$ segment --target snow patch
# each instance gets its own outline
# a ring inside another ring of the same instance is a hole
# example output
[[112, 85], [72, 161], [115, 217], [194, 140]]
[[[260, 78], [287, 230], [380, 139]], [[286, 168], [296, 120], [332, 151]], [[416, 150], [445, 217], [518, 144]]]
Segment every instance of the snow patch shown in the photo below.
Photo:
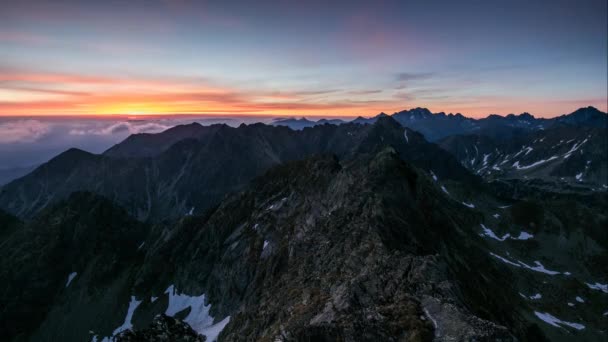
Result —
[[442, 185], [441, 187], [442, 191], [448, 195], [450, 195], [450, 194], [444, 186]]
[[404, 136], [407, 143], [409, 143], [409, 139], [407, 133], [407, 129], [404, 129]]
[[430, 173], [434, 181], [437, 181], [438, 179], [437, 177], [431, 169], [430, 172]]
[[484, 236], [500, 241], [505, 241], [506, 239], [521, 240], [527, 240], [533, 238], [533, 235], [523, 231], [516, 237], [511, 236], [509, 232], [501, 237], [497, 236], [492, 230], [488, 228], [483, 224], [481, 224], [482, 230], [483, 228], [483, 233], [480, 234], [480, 236]]
[[526, 240], [530, 239], [534, 237], [533, 235], [526, 232], [522, 231], [518, 237], [512, 239], [522, 240]]
[[491, 252], [489, 254], [493, 256], [506, 263], [516, 267], [522, 267], [534, 271], [551, 275], [563, 274], [567, 276], [570, 275], [570, 272], [561, 272], [549, 270], [544, 267], [539, 261], [534, 261], [535, 266], [531, 266], [521, 261], [517, 260], [514, 262]]
[[130, 330], [133, 326], [131, 322], [134, 313], [136, 309], [141, 303], [143, 301], [138, 301], [135, 296], [131, 296], [131, 299], [125, 320], [123, 324], [113, 331], [113, 336], [114, 336], [126, 330]]
[[484, 166], [487, 165], [488, 161], [488, 157], [493, 153], [488, 153], [490, 154], [484, 154], [483, 159], [483, 164]]
[[521, 297], [525, 298], [526, 299], [537, 300], [542, 298], [542, 295], [539, 293], [536, 294], [531, 296], [527, 296], [521, 293], [519, 293]]
[[500, 214], [497, 213], [492, 216], [496, 219], [499, 219], [500, 218]]
[[77, 272], [73, 272], [69, 274], [68, 277], [65, 287], [67, 288], [76, 276], [77, 274]]
[[564, 321], [561, 320], [550, 314], [535, 311], [534, 313], [538, 318], [547, 323], [555, 327], [562, 328], [563, 328], [563, 325], [579, 330], [585, 329], [585, 326], [581, 324]]
[[515, 158], [525, 151], [526, 151], [527, 147], [528, 146], [522, 146], [522, 147], [519, 152], [518, 152], [512, 157]]
[[491, 252], [489, 254], [493, 256], [506, 263], [516, 267], [520, 267], [522, 266], [509, 260]]
[[152, 296], [151, 296], [150, 300], [152, 304], [153, 303], [158, 299], [158, 297]]
[[582, 172], [577, 174], [576, 173], [575, 179], [576, 177], [576, 180], [580, 182], [581, 180], [582, 182], [582, 177], [583, 173]]
[[488, 228], [483, 224], [481, 224], [481, 226], [484, 232], [479, 235], [482, 236], [486, 236], [499, 241], [503, 241], [511, 236], [509, 235], [511, 234], [507, 234], [502, 237], [498, 237], [492, 230]]
[[462, 204], [470, 208], [475, 208], [475, 205], [471, 203], [462, 202]]
[[561, 272], [549, 270], [544, 267], [539, 261], [534, 261], [534, 262], [536, 266], [531, 266], [524, 263], [520, 261], [517, 261], [521, 264], [526, 268], [527, 268], [534, 271], [551, 275], [556, 275], [561, 273]]
[[543, 159], [528, 165], [521, 166], [517, 160], [512, 166], [519, 170], [527, 169], [540, 165], [544, 163], [558, 158], [557, 156], [553, 156], [546, 160]]
[[[586, 137], [580, 144], [576, 143], [575, 143], [569, 151], [565, 154], [563, 158], [566, 159], [570, 157], [573, 152], [574, 152], [589, 140]], [[575, 140], [573, 139], [572, 139], [565, 143], [570, 143], [568, 142]]]
[[576, 295], [575, 300], [580, 303], [584, 303], [585, 302], [584, 299], [579, 296], [577, 296]]
[[196, 331], [203, 335], [207, 337], [207, 341], [211, 342], [215, 342], [221, 332], [230, 321], [231, 316], [228, 316], [221, 321], [215, 324], [208, 327], [204, 328], [200, 331]]
[[605, 293], [608, 293], [608, 284], [604, 284], [598, 283], [596, 282], [595, 284], [587, 283], [585, 283], [590, 289], [597, 290], [601, 291]]
[[190, 311], [188, 315], [183, 321], [187, 323], [197, 332], [207, 337], [207, 341], [214, 342], [217, 338], [217, 337], [230, 320], [230, 316], [228, 316], [221, 321], [213, 325], [214, 318], [209, 313], [211, 305], [205, 305], [205, 295], [191, 296], [184, 294], [179, 294], [175, 289], [174, 285], [170, 285], [165, 292], [169, 297], [169, 303], [167, 308], [165, 314], [169, 316], [173, 316], [178, 313], [190, 307]]
[[263, 249], [264, 251], [267, 247], [269, 243], [266, 239], [263, 244]]
[[436, 331], [438, 329], [438, 325], [436, 321], [430, 314], [426, 308], [423, 308], [424, 311], [426, 316], [430, 319], [433, 324], [433, 325]]

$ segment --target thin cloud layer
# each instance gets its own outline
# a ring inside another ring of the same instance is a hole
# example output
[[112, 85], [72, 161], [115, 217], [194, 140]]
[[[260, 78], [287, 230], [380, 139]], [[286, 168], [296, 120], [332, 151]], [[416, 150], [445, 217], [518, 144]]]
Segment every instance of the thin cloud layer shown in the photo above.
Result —
[[18, 120], [16, 121], [9, 121], [0, 123], [0, 144], [29, 143], [35, 142], [45, 136], [50, 132], [50, 125], [37, 120]]
[[117, 122], [104, 127], [83, 129], [75, 128], [69, 131], [69, 135], [78, 135], [82, 136], [95, 135], [107, 136], [127, 132], [130, 134], [149, 133], [156, 133], [161, 132], [169, 128], [173, 127], [173, 125], [169, 125], [152, 122], [137, 123], [129, 122]]

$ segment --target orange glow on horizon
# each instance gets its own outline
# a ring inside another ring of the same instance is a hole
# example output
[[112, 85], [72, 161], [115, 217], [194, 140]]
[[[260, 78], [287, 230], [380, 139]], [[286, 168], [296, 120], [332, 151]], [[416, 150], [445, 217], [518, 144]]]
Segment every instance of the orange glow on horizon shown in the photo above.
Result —
[[336, 117], [373, 116], [381, 112], [392, 113], [416, 107], [425, 107], [434, 112], [459, 113], [472, 117], [484, 117], [490, 114], [516, 114], [526, 111], [539, 117], [566, 114], [582, 107], [593, 105], [606, 112], [606, 99], [561, 100], [549, 102], [536, 99], [485, 97], [439, 100], [400, 100], [397, 91], [390, 89], [377, 91], [329, 90], [317, 90], [313, 89], [284, 91], [257, 89], [246, 89], [214, 84], [201, 79], [172, 77], [156, 78], [113, 77], [51, 73], [29, 73], [0, 69], [0, 116], [64, 116], [154, 115], [167, 116], [176, 114], [207, 115], [232, 115]]

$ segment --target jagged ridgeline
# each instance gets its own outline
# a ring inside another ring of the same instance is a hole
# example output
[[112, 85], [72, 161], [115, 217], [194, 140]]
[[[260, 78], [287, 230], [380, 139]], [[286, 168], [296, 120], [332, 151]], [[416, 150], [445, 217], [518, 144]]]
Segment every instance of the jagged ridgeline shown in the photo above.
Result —
[[[454, 154], [426, 140], [423, 135], [395, 120], [394, 116], [380, 116], [371, 124], [323, 124], [296, 130], [259, 124], [238, 127], [185, 125], [157, 134], [134, 135], [100, 155], [72, 149], [0, 189], [1, 282], [0, 335], [8, 341], [427, 341], [491, 340], [514, 341], [603, 341], [608, 317], [608, 237], [607, 196], [605, 190], [588, 188], [540, 187], [507, 173], [488, 182], [487, 174], [468, 171], [471, 155]], [[601, 181], [602, 170], [589, 167], [588, 176]], [[486, 158], [489, 166], [503, 160], [505, 155]], [[580, 127], [581, 137], [598, 128]], [[555, 171], [557, 167], [534, 175], [538, 178]], [[545, 127], [545, 132], [564, 127]]]
[[217, 203], [228, 193], [243, 189], [250, 180], [272, 167], [288, 161], [298, 160], [317, 153], [331, 153], [343, 158], [387, 144], [392, 144], [404, 159], [427, 169], [432, 168], [440, 175], [451, 179], [473, 181], [474, 177], [448, 152], [426, 142], [422, 136], [412, 131], [409, 143], [404, 137], [404, 128], [389, 117], [375, 125], [325, 125], [299, 131], [261, 124], [245, 125], [235, 128], [224, 125], [203, 126], [196, 124], [176, 127], [159, 134], [144, 134], [134, 135], [99, 156], [76, 149], [66, 151], [29, 174], [2, 187], [0, 194], [0, 207], [22, 218], [31, 217], [44, 207], [66, 197], [74, 191], [87, 190], [106, 196], [120, 205], [140, 220], [174, 220], [188, 213], [201, 213]]

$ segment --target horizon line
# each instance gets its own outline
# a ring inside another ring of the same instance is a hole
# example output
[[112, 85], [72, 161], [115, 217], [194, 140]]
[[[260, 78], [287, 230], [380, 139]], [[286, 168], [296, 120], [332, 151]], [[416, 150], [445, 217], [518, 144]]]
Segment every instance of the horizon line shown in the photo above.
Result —
[[383, 111], [372, 116], [352, 114], [339, 115], [333, 114], [281, 114], [259, 113], [236, 113], [224, 112], [216, 113], [194, 112], [162, 113], [116, 113], [94, 114], [11, 114], [0, 114], [0, 120], [4, 118], [34, 118], [57, 119], [82, 118], [83, 119], [109, 119], [122, 118], [135, 119], [158, 118], [185, 117], [194, 117], [223, 118], [266, 118], [303, 119], [312, 118], [321, 119], [325, 118], [332, 119], [346, 119], [351, 118], [355, 119], [361, 117], [366, 119], [370, 119], [382, 114], [391, 116], [404, 111], [411, 111], [417, 109], [424, 109], [430, 111], [434, 116], [442, 113], [446, 115], [461, 115], [467, 118], [475, 120], [484, 119], [493, 116], [507, 117], [511, 115], [519, 116], [523, 114], [528, 114], [537, 119], [549, 119], [571, 114], [582, 109], [593, 108], [607, 115], [608, 108], [604, 110], [591, 105], [576, 108], [570, 112], [557, 114], [550, 116], [536, 116], [532, 113], [525, 111], [518, 114], [512, 112], [507, 114], [489, 113], [484, 116], [470, 116], [465, 113], [440, 111], [434, 112], [426, 107], [413, 107], [394, 112], [391, 115]]

